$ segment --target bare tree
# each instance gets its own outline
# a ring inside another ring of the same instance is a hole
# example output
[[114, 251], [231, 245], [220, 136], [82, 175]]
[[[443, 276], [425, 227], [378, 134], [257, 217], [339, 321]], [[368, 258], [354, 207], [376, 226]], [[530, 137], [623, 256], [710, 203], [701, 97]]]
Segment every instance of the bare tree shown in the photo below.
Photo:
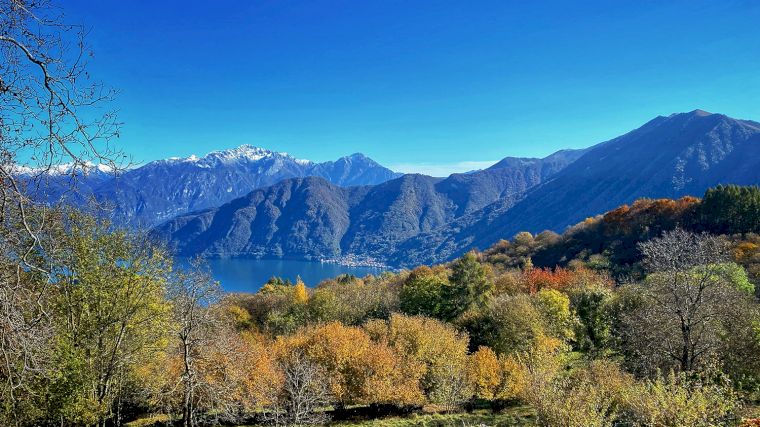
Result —
[[44, 353], [50, 330], [46, 309], [46, 292], [50, 286], [48, 277], [56, 243], [46, 231], [58, 219], [32, 196], [36, 188], [43, 188], [55, 165], [69, 162], [72, 180], [94, 162], [110, 165], [114, 170], [118, 169], [119, 154], [112, 149], [110, 141], [119, 134], [115, 113], [106, 108], [114, 93], [89, 78], [87, 61], [90, 54], [84, 42], [86, 31], [82, 27], [64, 24], [62, 13], [46, 0], [0, 0], [0, 250], [5, 257], [0, 282], [0, 400], [16, 401], [16, 391], [24, 387], [31, 375], [45, 374]]
[[715, 357], [718, 352], [725, 326], [731, 317], [737, 315], [733, 310], [746, 295], [736, 287], [721, 266], [728, 261], [728, 246], [721, 237], [704, 234], [696, 234], [677, 229], [662, 236], [640, 244], [640, 249], [644, 256], [644, 265], [649, 274], [643, 284], [637, 285], [641, 299], [637, 308], [625, 318], [626, 332], [624, 337], [629, 351], [643, 371], [673, 368], [682, 371], [691, 371]]
[[441, 404], [445, 412], [454, 412], [473, 395], [473, 391], [470, 382], [467, 377], [465, 368], [462, 361], [450, 360], [446, 360], [442, 365], [435, 368], [436, 372], [435, 376], [435, 390], [433, 393], [433, 399]]
[[282, 387], [278, 390], [277, 395], [271, 399], [273, 403], [264, 414], [266, 419], [276, 426], [297, 426], [323, 424], [329, 419], [323, 409], [330, 403], [325, 374], [318, 366], [310, 361], [299, 351], [295, 350], [283, 358], [280, 363], [280, 367], [283, 377]]
[[177, 324], [176, 336], [179, 342], [179, 349], [183, 366], [181, 379], [182, 397], [181, 407], [183, 426], [190, 427], [196, 425], [197, 411], [196, 403], [198, 399], [197, 390], [203, 386], [196, 363], [201, 356], [201, 352], [214, 338], [214, 330], [218, 328], [218, 317], [208, 308], [219, 301], [221, 293], [219, 284], [213, 280], [208, 270], [204, 268], [200, 261], [196, 260], [192, 264], [192, 269], [188, 272], [178, 271], [172, 284], [171, 298], [173, 302], [175, 320]]

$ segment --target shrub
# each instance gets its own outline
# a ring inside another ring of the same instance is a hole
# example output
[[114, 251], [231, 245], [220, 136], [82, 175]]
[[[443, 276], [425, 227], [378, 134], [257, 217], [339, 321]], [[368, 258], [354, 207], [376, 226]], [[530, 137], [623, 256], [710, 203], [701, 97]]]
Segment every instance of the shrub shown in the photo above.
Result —
[[688, 377], [684, 374], [672, 373], [665, 377], [659, 376], [652, 380], [648, 380], [636, 385], [628, 395], [626, 402], [626, 417], [633, 425], [644, 426], [681, 427], [679, 426], [707, 427], [719, 425], [725, 425], [739, 406], [738, 398], [726, 381], [719, 380], [707, 381]]
[[617, 364], [609, 361], [601, 360], [592, 362], [589, 366], [574, 371], [569, 374], [561, 372], [552, 377], [538, 377], [530, 387], [532, 391], [527, 395], [530, 403], [537, 409], [537, 421], [540, 426], [555, 427], [561, 426], [572, 427], [604, 427], [614, 425], [619, 416], [627, 392], [633, 379], [621, 371]]

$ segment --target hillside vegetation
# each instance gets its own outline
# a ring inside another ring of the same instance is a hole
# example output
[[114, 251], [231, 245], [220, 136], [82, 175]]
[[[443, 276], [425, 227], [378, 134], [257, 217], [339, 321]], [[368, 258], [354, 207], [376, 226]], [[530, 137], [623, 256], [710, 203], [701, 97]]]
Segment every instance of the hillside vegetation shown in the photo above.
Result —
[[[368, 277], [340, 276], [312, 287], [273, 278], [255, 294], [222, 295], [200, 261], [186, 272], [175, 268], [165, 250], [130, 232], [113, 230], [104, 222], [70, 210], [55, 210], [57, 228], [50, 231], [61, 244], [57, 252], [34, 255], [54, 262], [54, 285], [40, 301], [51, 321], [47, 336], [39, 342], [35, 370], [26, 370], [16, 388], [12, 380], [26, 360], [12, 357], [0, 369], [3, 400], [0, 425], [113, 425], [142, 417], [144, 423], [203, 425], [221, 422], [290, 425], [357, 422], [388, 417], [390, 426], [412, 417], [439, 425], [484, 420], [500, 425], [576, 426], [698, 426], [737, 425], [760, 396], [760, 307], [755, 293], [760, 267], [760, 190], [756, 187], [725, 186], [708, 190], [703, 199], [641, 200], [576, 225], [562, 235], [521, 233], [482, 252], [470, 252], [451, 263]], [[45, 277], [30, 271], [21, 274], [29, 289], [43, 289]], [[13, 274], [13, 263], [5, 261], [5, 274]], [[449, 416], [478, 408], [475, 415]]]

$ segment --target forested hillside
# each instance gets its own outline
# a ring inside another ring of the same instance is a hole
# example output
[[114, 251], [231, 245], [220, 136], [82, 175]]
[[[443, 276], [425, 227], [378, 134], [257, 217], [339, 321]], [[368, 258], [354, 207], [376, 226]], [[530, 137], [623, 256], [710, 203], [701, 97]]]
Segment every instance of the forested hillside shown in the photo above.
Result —
[[498, 201], [480, 211], [461, 218], [440, 229], [417, 236], [402, 244], [392, 258], [395, 263], [420, 263], [441, 262], [472, 248], [487, 248], [501, 238], [523, 231], [536, 233], [546, 230], [561, 232], [567, 227], [586, 218], [642, 198], [672, 198], [701, 195], [707, 188], [721, 184], [753, 185], [760, 182], [760, 124], [752, 121], [734, 119], [723, 115], [696, 110], [691, 112], [657, 117], [639, 128], [619, 137], [592, 147], [551, 180], [535, 188], [516, 204]]
[[581, 155], [582, 150], [560, 152], [542, 159], [507, 158], [488, 169], [466, 174], [454, 174], [445, 179], [416, 174], [409, 174], [377, 185], [343, 188], [319, 178], [289, 179], [256, 191], [218, 207], [180, 216], [156, 228], [153, 233], [159, 238], [168, 240], [170, 246], [182, 255], [272, 257], [316, 259], [348, 254], [356, 254], [381, 259], [394, 250], [398, 243], [415, 236], [441, 227], [458, 218], [476, 211], [497, 200], [512, 204], [521, 198], [527, 190], [549, 179]]

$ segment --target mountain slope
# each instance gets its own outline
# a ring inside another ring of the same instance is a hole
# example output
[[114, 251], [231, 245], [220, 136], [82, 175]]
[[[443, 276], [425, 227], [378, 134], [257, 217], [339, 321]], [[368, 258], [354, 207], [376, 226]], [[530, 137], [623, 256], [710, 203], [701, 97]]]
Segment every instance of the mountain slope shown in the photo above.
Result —
[[524, 199], [513, 205], [499, 201], [480, 211], [459, 219], [433, 232], [415, 237], [403, 243], [391, 258], [400, 263], [434, 262], [449, 259], [472, 247], [486, 248], [501, 238], [508, 238], [520, 231], [538, 232], [546, 229], [560, 231], [574, 223], [642, 197], [660, 197], [677, 198], [684, 195], [701, 195], [707, 188], [721, 183], [742, 184], [756, 184], [760, 182], [760, 124], [696, 110], [692, 112], [658, 117], [632, 132], [593, 147], [581, 157], [548, 181], [528, 192]]
[[267, 256], [283, 256], [305, 258], [320, 256], [330, 256], [339, 254], [339, 241], [348, 226], [348, 201], [350, 192], [361, 191], [362, 187], [347, 189], [333, 185], [321, 178], [311, 177], [284, 180], [273, 186], [254, 191], [219, 207], [176, 218], [159, 227], [161, 236], [172, 236], [175, 247], [180, 254], [193, 254], [260, 257]]
[[290, 179], [254, 192], [216, 208], [180, 216], [156, 228], [156, 234], [166, 238], [180, 255], [189, 255], [315, 258], [357, 254], [383, 259], [401, 242], [442, 227], [463, 215], [477, 211], [497, 200], [514, 200], [530, 188], [555, 174], [581, 153], [550, 156], [544, 159], [506, 159], [497, 166], [481, 171], [465, 174], [456, 174], [444, 179], [415, 174], [411, 174], [376, 185], [342, 188], [318, 178]]

